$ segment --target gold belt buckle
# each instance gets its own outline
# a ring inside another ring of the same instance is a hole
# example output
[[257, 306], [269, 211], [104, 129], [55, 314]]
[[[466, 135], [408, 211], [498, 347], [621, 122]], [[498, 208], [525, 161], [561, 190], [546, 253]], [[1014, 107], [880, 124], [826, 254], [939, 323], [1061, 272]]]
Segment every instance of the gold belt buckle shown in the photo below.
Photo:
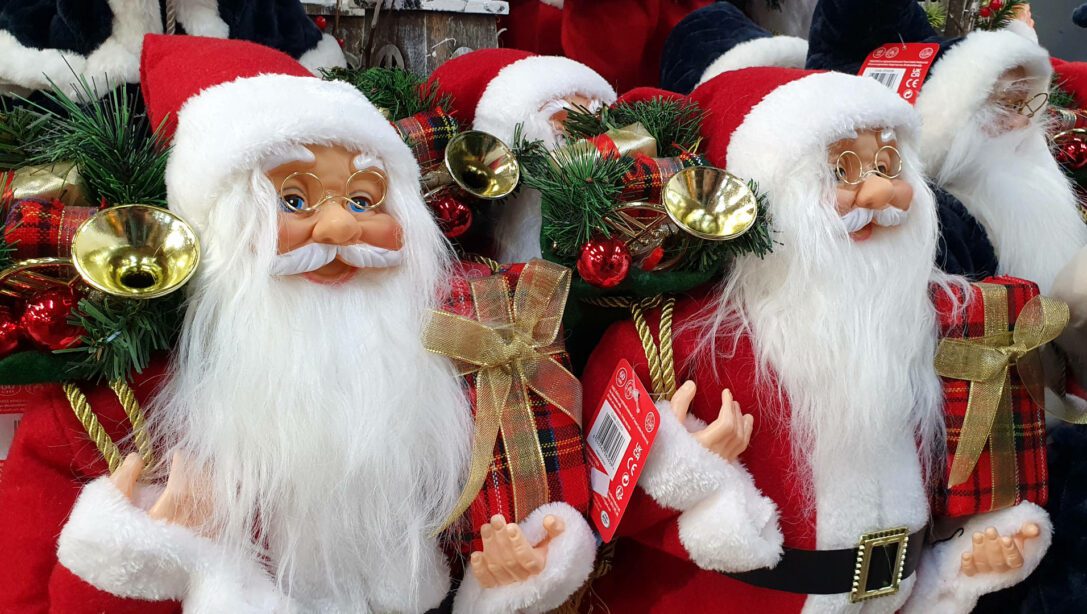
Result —
[[[885, 596], [896, 594], [899, 590], [905, 563], [909, 535], [907, 527], [872, 532], [862, 535], [857, 548], [858, 552], [856, 561], [852, 587], [849, 597], [851, 603], [856, 603]], [[898, 544], [896, 556], [891, 576], [892, 580], [890, 585], [871, 590], [867, 589], [869, 571], [873, 552], [875, 548], [888, 546]]]

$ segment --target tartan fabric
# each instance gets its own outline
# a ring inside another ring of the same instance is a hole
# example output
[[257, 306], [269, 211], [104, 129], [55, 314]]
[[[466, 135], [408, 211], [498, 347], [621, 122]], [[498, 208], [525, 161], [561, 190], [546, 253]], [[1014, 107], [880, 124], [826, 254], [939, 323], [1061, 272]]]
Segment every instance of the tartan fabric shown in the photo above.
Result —
[[[548, 501], [563, 501], [583, 513], [587, 513], [591, 497], [588, 480], [589, 470], [584, 451], [584, 442], [581, 429], [571, 418], [530, 390], [529, 395], [538, 438], [547, 474], [549, 492]], [[455, 526], [456, 547], [464, 554], [483, 549], [479, 528], [495, 514], [503, 514], [508, 521], [514, 518], [511, 479], [503, 441], [500, 434], [493, 453], [493, 459], [483, 486], [463, 517]], [[486, 266], [470, 263], [462, 263], [446, 306], [446, 311], [467, 317], [474, 317], [474, 308], [469, 283], [470, 279], [490, 275], [491, 271]], [[524, 264], [505, 265], [497, 274], [507, 276], [511, 303], [514, 289]], [[471, 404], [475, 408], [475, 376], [470, 374], [465, 379]], [[570, 361], [565, 352], [554, 357], [566, 368], [570, 370]]]
[[[992, 469], [990, 452], [987, 446], [968, 481], [951, 488], [946, 486], [950, 469], [960, 438], [970, 392], [970, 382], [942, 377], [945, 397], [945, 419], [947, 434], [947, 451], [944, 477], [937, 489], [934, 505], [935, 512], [948, 516], [965, 516], [992, 511]], [[1013, 367], [1011, 377], [1011, 391], [1015, 438], [1018, 490], [1015, 503], [1025, 500], [1044, 506], [1048, 497], [1047, 482], [1045, 413], [1043, 408], [1034, 403]], [[936, 292], [934, 298], [938, 313], [941, 337], [964, 338], [984, 336], [985, 326], [981, 289], [971, 284], [972, 296], [965, 310], [954, 311], [951, 299], [942, 292]], [[1006, 276], [988, 278], [983, 282], [1007, 287], [1009, 331], [1013, 329], [1015, 322], [1024, 305], [1040, 293], [1033, 282]], [[961, 303], [964, 297], [956, 288], [956, 300]]]
[[69, 206], [57, 199], [49, 200], [27, 199], [14, 203], [7, 215], [4, 227], [4, 241], [14, 247], [14, 259], [21, 259], [45, 257], [66, 257], [70, 255], [72, 235], [79, 226], [96, 212], [96, 208]]
[[421, 168], [424, 172], [443, 159], [446, 147], [451, 139], [459, 133], [459, 126], [457, 121], [442, 108], [437, 108], [432, 110], [421, 112], [412, 116], [396, 121], [394, 125], [405, 142], [411, 149]]
[[677, 157], [667, 158], [653, 158], [640, 154], [634, 155], [634, 165], [622, 178], [623, 188], [619, 197], [620, 202], [633, 202], [660, 203], [662, 189], [671, 177], [685, 168], [705, 164], [699, 156], [689, 153], [684, 153]]

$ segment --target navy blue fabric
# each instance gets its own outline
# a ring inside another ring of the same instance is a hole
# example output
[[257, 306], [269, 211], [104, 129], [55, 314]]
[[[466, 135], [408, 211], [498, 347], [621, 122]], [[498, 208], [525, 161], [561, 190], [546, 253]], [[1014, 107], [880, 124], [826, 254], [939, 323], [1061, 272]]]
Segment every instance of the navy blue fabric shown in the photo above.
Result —
[[52, 48], [84, 55], [89, 54], [108, 38], [112, 29], [112, 13], [106, 0], [0, 0], [0, 29], [9, 33], [23, 46], [34, 48]]
[[247, 40], [278, 49], [297, 59], [318, 44], [323, 36], [321, 32], [305, 12], [299, 0], [219, 0], [219, 16], [229, 25], [229, 38]]
[[685, 94], [694, 89], [707, 67], [720, 56], [742, 43], [756, 39], [770, 37], [770, 33], [753, 22], [739, 9], [727, 2], [718, 2], [692, 12], [679, 22], [666, 40], [662, 53], [660, 86], [667, 90]]
[[936, 264], [947, 273], [965, 276], [975, 282], [996, 274], [997, 262], [995, 251], [984, 229], [980, 224], [953, 195], [937, 187], [932, 187], [936, 197], [940, 231]]
[[1072, 15], [1073, 23], [1081, 27], [1087, 28], [1087, 2], [1086, 4], [1081, 5], [1074, 10]]
[[941, 47], [937, 57], [962, 39], [943, 39], [931, 26], [924, 11], [916, 0], [819, 0], [815, 8], [809, 36], [809, 48], [806, 67], [810, 69], [831, 70], [857, 75], [868, 53], [885, 44], [896, 42], [940, 43]]

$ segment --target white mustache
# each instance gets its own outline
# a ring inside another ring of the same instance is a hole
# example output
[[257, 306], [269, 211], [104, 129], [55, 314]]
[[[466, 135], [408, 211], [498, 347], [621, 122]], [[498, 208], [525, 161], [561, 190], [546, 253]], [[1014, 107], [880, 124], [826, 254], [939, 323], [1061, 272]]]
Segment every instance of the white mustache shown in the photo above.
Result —
[[876, 210], [859, 207], [855, 208], [840, 218], [846, 227], [848, 233], [858, 232], [873, 221], [879, 226], [890, 227], [897, 226], [905, 222], [909, 211], [890, 206], [880, 210]]
[[333, 261], [337, 256], [346, 263], [359, 268], [387, 268], [399, 265], [402, 260], [402, 253], [398, 250], [390, 250], [366, 244], [359, 244], [340, 246], [318, 243], [312, 243], [286, 253], [277, 255], [274, 261], [271, 274], [275, 276], [287, 276], [310, 272], [318, 269]]

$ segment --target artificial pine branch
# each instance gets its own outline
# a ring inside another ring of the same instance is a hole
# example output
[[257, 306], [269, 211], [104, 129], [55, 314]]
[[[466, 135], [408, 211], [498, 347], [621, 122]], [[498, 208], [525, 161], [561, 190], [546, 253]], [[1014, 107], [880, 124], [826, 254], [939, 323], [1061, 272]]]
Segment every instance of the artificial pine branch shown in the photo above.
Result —
[[109, 205], [134, 203], [166, 206], [165, 173], [168, 150], [161, 144], [158, 130], [153, 130], [146, 115], [137, 111], [136, 93], [116, 87], [100, 98], [86, 80], [81, 77], [76, 101], [55, 86], [45, 96], [59, 110], [48, 123], [43, 135], [34, 145], [33, 163], [48, 163], [74, 160], [87, 184], [91, 201], [105, 200]]
[[696, 150], [699, 140], [704, 113], [695, 103], [658, 97], [654, 99], [634, 102], [621, 102], [594, 113], [583, 107], [576, 107], [568, 112], [564, 128], [569, 137], [574, 140], [593, 137], [612, 129], [639, 123], [656, 139], [658, 146], [658, 156], [671, 157]]
[[921, 1], [920, 3], [925, 13], [928, 21], [932, 28], [938, 32], [943, 32], [947, 22], [947, 8], [938, 0]]
[[991, 4], [992, 0], [982, 0], [979, 11], [988, 7], [989, 11], [989, 16], [982, 16], [979, 12], [975, 27], [979, 30], [984, 30], [991, 31], [1003, 29], [1015, 18], [1021, 6], [1028, 4], [1028, 0], [1003, 0], [998, 9], [993, 9]]
[[56, 352], [62, 354], [83, 355], [80, 359], [69, 363], [70, 375], [79, 379], [100, 380], [128, 379], [133, 373], [140, 373], [149, 363], [154, 352], [169, 350], [176, 339], [181, 325], [180, 295], [176, 293], [162, 298], [143, 301], [113, 298], [100, 293], [94, 293], [80, 300], [68, 321], [85, 329], [80, 346]]
[[41, 137], [51, 116], [26, 106], [13, 106], [4, 97], [0, 97], [0, 171], [17, 169], [26, 165], [33, 152], [32, 147]]
[[1051, 83], [1049, 93], [1049, 104], [1056, 108], [1077, 110], [1079, 106], [1077, 101], [1074, 95], [1063, 87], [1058, 74], [1054, 73]]
[[388, 112], [390, 121], [396, 121], [438, 107], [449, 109], [452, 101], [448, 95], [441, 96], [436, 86], [427, 84], [425, 79], [402, 69], [374, 67], [365, 69], [338, 68], [322, 69], [322, 76], [327, 80], [337, 80], [349, 83], [365, 95], [373, 105]]
[[678, 267], [698, 271], [706, 271], [718, 268], [740, 255], [752, 254], [761, 258], [773, 250], [772, 226], [768, 211], [766, 195], [759, 192], [757, 183], [749, 181], [747, 185], [756, 196], [757, 204], [757, 216], [755, 224], [746, 232], [737, 238], [725, 241], [709, 241], [693, 238], [687, 240], [687, 248]]

